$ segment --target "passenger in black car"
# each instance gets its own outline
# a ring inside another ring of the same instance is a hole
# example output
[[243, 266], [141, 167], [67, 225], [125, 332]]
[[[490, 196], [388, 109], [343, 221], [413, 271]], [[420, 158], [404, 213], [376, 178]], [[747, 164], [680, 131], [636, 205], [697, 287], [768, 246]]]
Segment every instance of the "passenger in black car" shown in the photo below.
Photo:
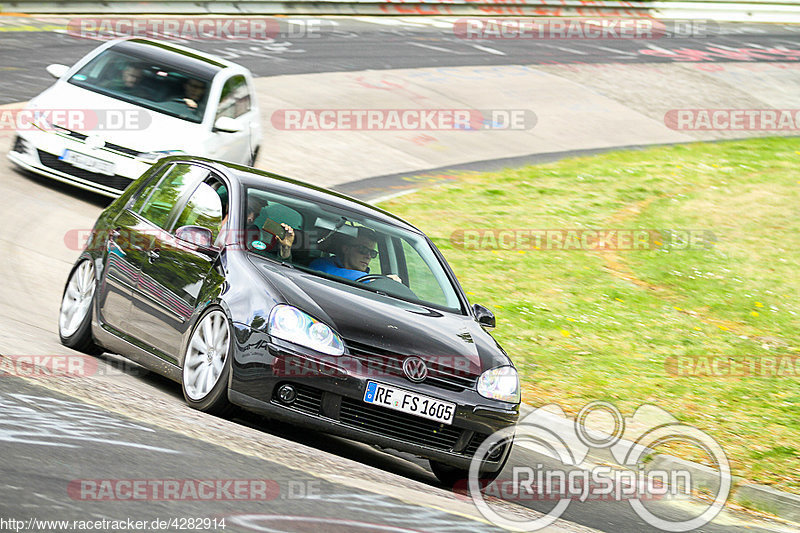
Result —
[[[295, 233], [293, 228], [285, 223], [280, 223], [279, 226], [282, 230], [277, 230], [278, 226], [273, 224], [270, 229], [267, 227], [269, 223], [265, 223], [265, 230], [267, 234], [272, 235], [269, 242], [265, 242], [261, 240], [261, 236], [262, 230], [255, 223], [261, 212], [267, 205], [266, 201], [251, 197], [248, 201], [246, 222], [245, 229], [245, 241], [250, 249], [254, 249], [258, 251], [276, 253], [282, 259], [291, 259], [291, 249], [295, 239]], [[284, 234], [280, 235], [273, 233], [275, 231], [282, 232]]]

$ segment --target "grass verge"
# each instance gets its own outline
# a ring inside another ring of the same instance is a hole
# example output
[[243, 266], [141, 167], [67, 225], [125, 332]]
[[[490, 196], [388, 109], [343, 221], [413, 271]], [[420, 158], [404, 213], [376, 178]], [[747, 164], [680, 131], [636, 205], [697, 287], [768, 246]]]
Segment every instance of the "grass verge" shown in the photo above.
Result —
[[[628, 417], [641, 403], [655, 404], [713, 436], [728, 454], [734, 475], [800, 494], [800, 210], [800, 138], [771, 138], [713, 144], [694, 144], [605, 154], [486, 174], [465, 173], [455, 182], [384, 202], [380, 206], [408, 220], [427, 233], [446, 256], [472, 301], [486, 305], [496, 313], [499, 324], [493, 333], [516, 362], [523, 381], [523, 401], [535, 405], [556, 403], [573, 415], [590, 400], [612, 400]], [[647, 248], [592, 252], [576, 241], [563, 241], [570, 249], [543, 240], [537, 250], [535, 239], [520, 243], [507, 236], [498, 243], [475, 230], [532, 230], [631, 229], [696, 230], [707, 240], [689, 245], [665, 231], [653, 232]], [[734, 377], [727, 374], [731, 360], [741, 362]], [[721, 365], [717, 369], [697, 366], [705, 361]]]

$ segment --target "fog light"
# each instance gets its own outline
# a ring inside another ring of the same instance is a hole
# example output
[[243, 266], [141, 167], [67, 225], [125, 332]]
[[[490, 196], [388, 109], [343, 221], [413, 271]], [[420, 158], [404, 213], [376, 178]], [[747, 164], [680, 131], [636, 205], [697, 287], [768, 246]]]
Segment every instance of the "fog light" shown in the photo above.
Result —
[[285, 384], [279, 387], [278, 392], [278, 396], [281, 401], [286, 404], [292, 404], [296, 398], [296, 390], [291, 385]]
[[17, 135], [13, 144], [12, 151], [24, 154], [28, 152], [28, 143], [18, 135]]
[[504, 450], [505, 445], [496, 445], [488, 452], [487, 459], [491, 461], [497, 461], [501, 456]]

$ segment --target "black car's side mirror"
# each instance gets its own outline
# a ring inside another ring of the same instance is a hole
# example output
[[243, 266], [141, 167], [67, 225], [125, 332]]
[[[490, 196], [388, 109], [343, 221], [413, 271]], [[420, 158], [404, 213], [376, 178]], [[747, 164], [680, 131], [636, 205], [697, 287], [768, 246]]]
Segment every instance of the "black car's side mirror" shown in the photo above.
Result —
[[473, 304], [472, 308], [474, 316], [479, 324], [485, 327], [494, 328], [496, 324], [496, 320], [494, 314], [490, 310], [483, 306], [478, 304]]
[[208, 253], [216, 250], [213, 244], [213, 233], [208, 229], [204, 227], [194, 225], [180, 226], [175, 233], [176, 238], [182, 241], [194, 244], [200, 251]]

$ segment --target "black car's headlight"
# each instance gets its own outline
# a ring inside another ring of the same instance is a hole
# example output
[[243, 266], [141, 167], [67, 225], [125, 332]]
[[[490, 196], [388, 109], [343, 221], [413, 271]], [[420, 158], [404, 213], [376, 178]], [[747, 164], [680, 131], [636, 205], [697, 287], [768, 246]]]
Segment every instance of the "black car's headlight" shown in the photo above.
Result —
[[488, 370], [479, 377], [477, 384], [477, 389], [478, 393], [487, 398], [514, 403], [520, 402], [520, 389], [517, 371], [512, 366], [504, 366]]
[[289, 305], [277, 305], [271, 312], [268, 325], [268, 333], [273, 336], [330, 355], [342, 355], [344, 351], [344, 345], [341, 339], [333, 329], [302, 311]]

